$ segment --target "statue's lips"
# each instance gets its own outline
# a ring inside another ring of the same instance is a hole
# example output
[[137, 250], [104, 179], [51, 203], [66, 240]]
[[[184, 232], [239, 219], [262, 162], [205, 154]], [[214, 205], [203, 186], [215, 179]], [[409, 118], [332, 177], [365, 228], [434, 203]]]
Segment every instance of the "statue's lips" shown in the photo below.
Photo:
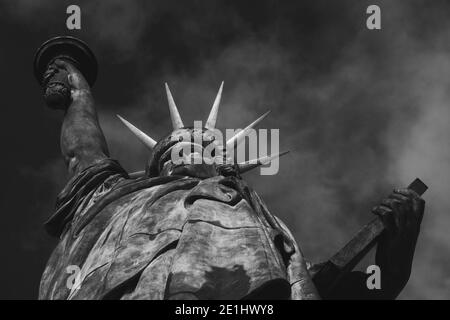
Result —
[[[172, 152], [175, 147], [178, 155], [177, 161], [182, 159], [186, 160], [188, 159], [202, 157], [204, 149], [201, 145], [191, 142], [178, 142], [172, 145], [169, 145], [160, 158], [158, 162], [159, 162], [160, 170], [166, 163], [171, 162], [173, 163], [175, 159], [172, 159]], [[189, 150], [189, 153], [185, 153], [186, 150]]]

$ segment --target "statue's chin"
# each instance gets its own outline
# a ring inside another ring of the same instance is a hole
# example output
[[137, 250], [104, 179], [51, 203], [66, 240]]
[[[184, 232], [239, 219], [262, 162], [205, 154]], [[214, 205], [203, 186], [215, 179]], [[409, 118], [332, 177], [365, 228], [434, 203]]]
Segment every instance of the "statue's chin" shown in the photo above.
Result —
[[184, 164], [176, 165], [170, 162], [165, 164], [159, 176], [168, 176], [175, 175], [188, 176], [203, 179], [213, 177], [219, 175], [214, 164], [209, 165], [207, 164]]

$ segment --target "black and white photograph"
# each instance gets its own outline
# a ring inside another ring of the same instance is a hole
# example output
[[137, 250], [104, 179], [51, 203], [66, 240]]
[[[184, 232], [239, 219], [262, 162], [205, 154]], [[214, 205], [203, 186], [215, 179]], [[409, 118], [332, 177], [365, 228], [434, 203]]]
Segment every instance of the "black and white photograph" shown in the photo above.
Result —
[[289, 308], [298, 309], [299, 300], [450, 300], [450, 2], [442, 0], [375, 1], [357, 0], [241, 0], [101, 0], [0, 0], [0, 67], [2, 170], [0, 242], [2, 254], [0, 300], [172, 300], [163, 311], [175, 319], [279, 316]]

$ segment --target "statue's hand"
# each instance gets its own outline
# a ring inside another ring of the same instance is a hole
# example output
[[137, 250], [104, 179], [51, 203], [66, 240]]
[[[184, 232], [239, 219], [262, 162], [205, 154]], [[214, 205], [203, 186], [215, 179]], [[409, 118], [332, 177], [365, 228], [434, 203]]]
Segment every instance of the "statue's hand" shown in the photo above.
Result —
[[376, 258], [376, 263], [380, 267], [381, 273], [382, 285], [388, 286], [390, 290], [395, 295], [399, 293], [409, 279], [415, 247], [419, 232], [425, 205], [425, 201], [414, 191], [407, 189], [395, 189], [389, 196], [381, 201], [381, 204], [373, 208], [372, 212], [380, 217], [386, 227], [386, 231], [381, 235], [378, 244]]
[[72, 99], [77, 99], [81, 94], [86, 93], [90, 93], [90, 87], [88, 83], [80, 71], [76, 68], [70, 63], [60, 59], [56, 59], [54, 65], [58, 68], [67, 71], [68, 75], [68, 82], [70, 86]]

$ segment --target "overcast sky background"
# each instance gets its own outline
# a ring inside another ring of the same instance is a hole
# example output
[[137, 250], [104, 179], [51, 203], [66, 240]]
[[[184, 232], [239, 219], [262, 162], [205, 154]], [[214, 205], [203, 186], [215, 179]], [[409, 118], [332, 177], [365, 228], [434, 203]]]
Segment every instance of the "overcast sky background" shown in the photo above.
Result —
[[[431, 1], [267, 1], [191, 1], [98, 1], [0, 0], [0, 90], [2, 97], [1, 153], [3, 180], [0, 195], [1, 217], [0, 242], [3, 259], [0, 265], [0, 298], [36, 298], [41, 273], [56, 241], [45, 234], [42, 223], [52, 213], [55, 199], [67, 179], [59, 148], [59, 133], [62, 114], [46, 108], [32, 70], [33, 54], [41, 43], [51, 37], [64, 34], [77, 36], [86, 41], [96, 54], [100, 66], [98, 79], [93, 89], [101, 121], [112, 155], [129, 171], [142, 170], [149, 155], [147, 151], [114, 117], [119, 113], [157, 139], [169, 133], [170, 121], [163, 85], [168, 81], [185, 124], [206, 119], [221, 80], [225, 83], [218, 123], [221, 129], [243, 127], [268, 109], [273, 111], [261, 127], [280, 129], [280, 149], [293, 151], [281, 160], [279, 174], [271, 177], [250, 173], [247, 178], [266, 202], [270, 210], [286, 221], [309, 260], [321, 261], [333, 254], [364, 224], [371, 219], [370, 208], [396, 186], [405, 186], [417, 176], [430, 186], [425, 197], [427, 205], [411, 278], [400, 298], [450, 298], [450, 148], [450, 51], [450, 2], [437, 0]], [[66, 7], [77, 3], [82, 9], [82, 31], [68, 31], [65, 26]], [[382, 31], [366, 30], [366, 7], [378, 3], [382, 12]]]

